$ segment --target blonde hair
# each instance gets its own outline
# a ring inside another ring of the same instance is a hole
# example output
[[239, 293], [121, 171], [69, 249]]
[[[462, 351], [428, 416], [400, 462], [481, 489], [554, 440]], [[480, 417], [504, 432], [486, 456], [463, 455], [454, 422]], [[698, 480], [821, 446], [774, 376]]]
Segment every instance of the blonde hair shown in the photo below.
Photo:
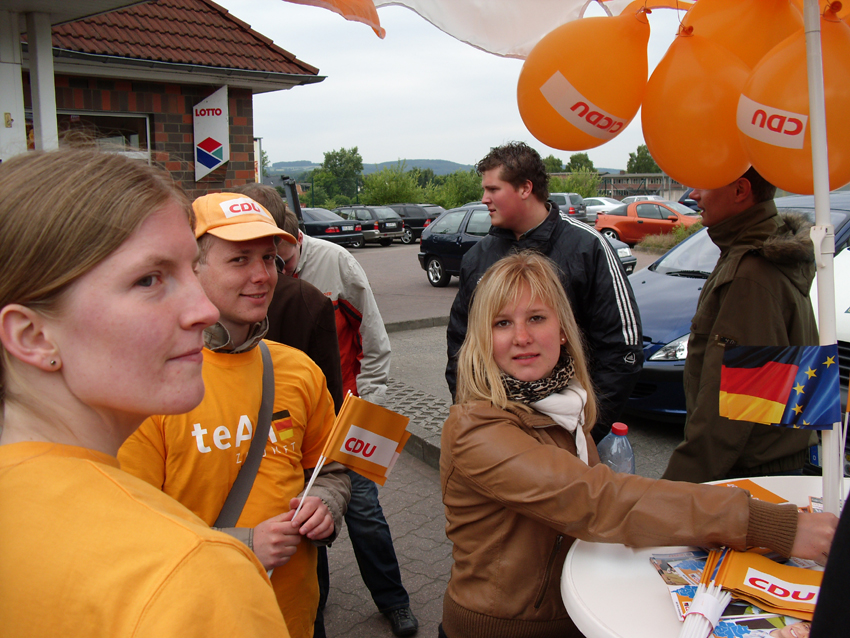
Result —
[[528, 408], [522, 404], [508, 400], [501, 378], [501, 371], [494, 360], [492, 330], [494, 319], [506, 306], [517, 301], [527, 289], [533, 299], [546, 304], [555, 311], [561, 329], [566, 337], [565, 349], [572, 356], [575, 367], [575, 378], [587, 391], [588, 397], [585, 409], [585, 430], [591, 428], [596, 420], [597, 408], [580, 333], [570, 305], [558, 276], [555, 264], [545, 256], [533, 251], [524, 251], [506, 257], [493, 264], [484, 275], [475, 290], [469, 316], [467, 335], [459, 353], [457, 403], [481, 400], [491, 402], [496, 408], [505, 409], [509, 404]]
[[[168, 173], [139, 161], [115, 154], [92, 150], [67, 148], [56, 151], [23, 153], [0, 164], [0, 263], [4, 264], [4, 272], [0, 282], [0, 308], [14, 302], [46, 314], [55, 311], [62, 296], [72, 283], [89, 271], [121, 245], [149, 215], [170, 202], [175, 202], [185, 210], [188, 222], [194, 227], [194, 215], [187, 199]], [[5, 400], [5, 377], [9, 367], [8, 353], [1, 346], [3, 358], [0, 374], [0, 406]]]

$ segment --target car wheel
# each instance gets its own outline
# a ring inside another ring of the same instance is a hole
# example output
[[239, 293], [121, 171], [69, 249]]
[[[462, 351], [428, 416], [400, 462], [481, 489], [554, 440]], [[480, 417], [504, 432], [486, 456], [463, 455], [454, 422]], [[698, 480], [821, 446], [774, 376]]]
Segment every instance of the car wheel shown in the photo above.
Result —
[[611, 239], [618, 240], [619, 236], [615, 230], [608, 228], [601, 230], [601, 234], [606, 237]]
[[365, 245], [365, 240], [363, 236], [361, 234], [361, 236], [354, 240], [351, 244], [353, 248], [363, 248]]
[[378, 243], [382, 246], [386, 247], [391, 245], [393, 240], [390, 238], [388, 239], [380, 239]]
[[450, 280], [451, 276], [447, 274], [440, 259], [436, 257], [432, 257], [428, 259], [426, 270], [427, 276], [430, 284], [435, 287], [443, 287], [447, 286]]
[[412, 230], [406, 227], [405, 227], [402, 234], [401, 239], [402, 244], [410, 244], [415, 242], [415, 238]]

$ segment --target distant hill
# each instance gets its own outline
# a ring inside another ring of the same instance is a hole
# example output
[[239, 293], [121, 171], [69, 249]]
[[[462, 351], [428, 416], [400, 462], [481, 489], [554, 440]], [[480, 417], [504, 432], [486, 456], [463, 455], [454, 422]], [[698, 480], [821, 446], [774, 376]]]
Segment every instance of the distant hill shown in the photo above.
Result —
[[272, 168], [277, 169], [283, 169], [293, 167], [309, 166], [314, 164], [312, 162], [305, 160], [298, 161], [288, 161], [276, 162], [271, 165]]
[[[363, 173], [367, 175], [388, 168], [396, 167], [401, 161], [406, 171], [414, 168], [431, 169], [435, 175], [446, 175], [461, 170], [466, 171], [475, 168], [471, 165], [461, 164], [445, 160], [431, 160], [416, 159], [412, 160], [400, 160], [383, 162], [378, 164], [370, 164], [364, 162]], [[322, 165], [306, 161], [286, 161], [282, 162], [273, 162], [268, 170], [269, 176], [277, 176], [285, 174], [291, 177], [298, 178], [301, 174], [320, 167]]]
[[364, 162], [363, 174], [370, 174], [388, 168], [393, 168], [402, 163], [406, 171], [415, 168], [424, 169], [431, 169], [435, 175], [445, 175], [453, 173], [457, 171], [467, 171], [474, 168], [472, 165], [467, 165], [445, 160], [411, 159], [413, 160], [400, 160], [383, 162], [379, 164], [368, 164]]

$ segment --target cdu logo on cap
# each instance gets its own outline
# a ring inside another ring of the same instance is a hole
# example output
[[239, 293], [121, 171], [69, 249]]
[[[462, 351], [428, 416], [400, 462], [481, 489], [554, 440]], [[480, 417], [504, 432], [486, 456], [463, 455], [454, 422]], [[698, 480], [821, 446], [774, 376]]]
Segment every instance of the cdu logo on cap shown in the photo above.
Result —
[[258, 214], [266, 217], [273, 221], [270, 214], [253, 200], [249, 198], [245, 197], [244, 198], [234, 199], [220, 202], [220, 206], [226, 218], [230, 218], [241, 215], [252, 214]]

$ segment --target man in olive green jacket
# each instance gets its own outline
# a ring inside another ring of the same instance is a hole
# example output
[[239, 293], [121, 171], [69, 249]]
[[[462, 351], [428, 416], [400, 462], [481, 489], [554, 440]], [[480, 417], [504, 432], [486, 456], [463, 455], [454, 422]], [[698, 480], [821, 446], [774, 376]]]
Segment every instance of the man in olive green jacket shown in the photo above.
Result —
[[720, 377], [724, 349], [727, 344], [759, 346], [818, 345], [818, 334], [809, 293], [815, 270], [813, 247], [809, 237], [809, 225], [799, 216], [779, 216], [773, 201], [775, 189], [751, 167], [740, 179], [724, 187], [710, 190], [694, 190], [692, 195], [703, 210], [703, 221], [712, 240], [721, 250], [720, 258], [703, 288], [692, 324], [684, 375], [687, 415], [684, 440], [673, 453], [662, 478], [698, 482], [737, 477], [754, 476], [797, 471], [803, 466], [813, 432], [726, 419], [718, 414]]

